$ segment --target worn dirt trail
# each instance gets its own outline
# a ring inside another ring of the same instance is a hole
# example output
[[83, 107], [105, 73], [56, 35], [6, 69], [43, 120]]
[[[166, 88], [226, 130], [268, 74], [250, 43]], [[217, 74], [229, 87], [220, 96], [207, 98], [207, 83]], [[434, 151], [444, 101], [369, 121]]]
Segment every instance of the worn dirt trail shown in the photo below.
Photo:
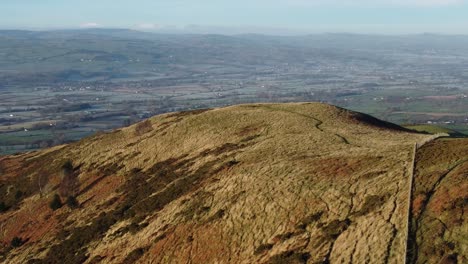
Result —
[[[405, 261], [408, 224], [408, 199], [414, 143], [426, 140], [427, 136], [408, 132], [396, 126], [367, 116], [324, 104], [306, 103], [302, 104], [267, 104], [245, 105], [202, 111], [168, 114], [152, 118], [149, 124], [130, 127], [43, 152], [0, 158], [0, 167], [3, 172], [1, 188], [23, 188], [25, 198], [12, 209], [0, 215], [3, 231], [2, 240], [7, 245], [15, 235], [28, 241], [21, 247], [4, 250], [3, 260], [12, 263], [58, 263], [64, 260], [90, 263], [401, 263]], [[77, 210], [63, 207], [54, 212], [46, 206], [61, 184], [60, 167], [64, 160], [72, 160], [81, 187], [76, 197], [81, 205]], [[14, 195], [0, 197], [9, 203], [14, 203]], [[44, 183], [38, 175], [50, 175]]]

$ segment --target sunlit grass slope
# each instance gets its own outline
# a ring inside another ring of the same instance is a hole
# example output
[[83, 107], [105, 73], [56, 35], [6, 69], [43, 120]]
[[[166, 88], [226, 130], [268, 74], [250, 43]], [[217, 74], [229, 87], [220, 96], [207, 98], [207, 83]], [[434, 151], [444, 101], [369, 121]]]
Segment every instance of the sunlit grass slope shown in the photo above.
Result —
[[412, 209], [412, 251], [415, 253], [411, 255], [413, 263], [464, 263], [468, 261], [467, 249], [468, 228], [465, 215], [468, 204], [468, 139], [451, 139], [447, 140], [438, 140], [430, 143], [420, 149], [417, 156], [415, 180]]
[[[85, 139], [76, 143], [38, 152], [0, 158], [1, 198], [7, 208], [0, 216], [2, 231], [0, 238], [4, 243], [3, 260], [9, 263], [70, 263], [187, 263], [189, 259], [193, 263], [365, 263], [402, 263], [405, 257], [409, 180], [414, 144], [425, 140], [429, 136], [410, 132], [398, 126], [361, 114], [320, 103], [297, 103], [293, 104], [257, 104], [161, 115], [139, 124]], [[73, 165], [73, 175], [77, 175], [79, 187], [75, 194], [80, 206], [72, 209], [65, 206], [53, 211], [48, 203], [64, 186], [63, 166], [68, 159]], [[16, 237], [25, 242], [17, 248], [9, 244]]]

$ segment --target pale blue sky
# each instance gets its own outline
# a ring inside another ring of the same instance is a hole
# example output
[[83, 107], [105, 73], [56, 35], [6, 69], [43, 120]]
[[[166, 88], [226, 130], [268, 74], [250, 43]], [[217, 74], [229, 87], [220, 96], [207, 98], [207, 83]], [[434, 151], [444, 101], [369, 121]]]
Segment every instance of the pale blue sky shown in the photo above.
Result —
[[455, 34], [468, 34], [468, 0], [303, 0], [134, 0], [0, 0], [0, 28], [21, 28], [32, 29], [98, 27], [112, 27], [154, 30], [184, 28], [188, 25], [202, 25], [207, 30], [224, 30], [228, 28], [238, 31], [249, 32], [274, 31], [274, 29], [288, 29], [302, 33], [339, 32], [396, 34], [401, 33], [421, 33], [425, 32]]

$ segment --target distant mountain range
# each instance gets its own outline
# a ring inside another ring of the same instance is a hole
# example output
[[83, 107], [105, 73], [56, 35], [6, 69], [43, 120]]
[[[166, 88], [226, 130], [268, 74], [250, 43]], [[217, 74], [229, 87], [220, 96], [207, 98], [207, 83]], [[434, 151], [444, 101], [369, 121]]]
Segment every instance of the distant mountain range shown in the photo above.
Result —
[[[285, 63], [298, 64], [304, 63], [313, 59], [317, 63], [322, 61], [342, 63], [359, 60], [384, 66], [394, 64], [400, 59], [409, 56], [439, 53], [443, 56], [465, 56], [468, 51], [468, 36], [451, 36], [424, 34], [420, 35], [385, 36], [379, 35], [327, 34], [296, 36], [271, 36], [250, 34], [236, 35], [159, 34], [125, 29], [82, 29], [78, 30], [36, 31], [4, 30], [0, 31], [0, 76], [5, 84], [20, 84], [24, 85], [73, 81], [115, 80], [129, 78], [137, 79], [154, 78], [160, 74], [167, 74], [174, 71], [174, 67], [188, 67], [206, 64], [225, 66], [233, 65], [237, 67], [255, 67], [259, 65], [274, 67]], [[68, 74], [72, 70], [79, 74]]]

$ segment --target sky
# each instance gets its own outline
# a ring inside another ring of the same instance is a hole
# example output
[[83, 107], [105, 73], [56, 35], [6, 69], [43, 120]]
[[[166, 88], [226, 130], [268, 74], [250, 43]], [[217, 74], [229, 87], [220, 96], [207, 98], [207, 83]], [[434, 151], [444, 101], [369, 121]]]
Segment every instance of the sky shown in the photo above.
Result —
[[0, 29], [35, 29], [39, 30], [50, 29], [94, 28], [128, 28], [149, 31], [203, 31], [215, 33], [242, 33], [293, 34], [335, 32], [391, 34], [433, 33], [452, 34], [468, 34], [468, 0], [294, 0], [129, 0], [0, 0]]

